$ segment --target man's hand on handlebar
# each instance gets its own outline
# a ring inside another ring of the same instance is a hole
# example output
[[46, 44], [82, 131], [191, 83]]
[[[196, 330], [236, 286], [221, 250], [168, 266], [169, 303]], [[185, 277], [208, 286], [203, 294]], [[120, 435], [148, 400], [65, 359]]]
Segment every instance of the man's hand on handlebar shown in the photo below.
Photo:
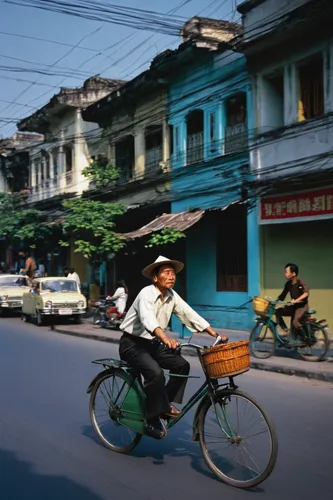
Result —
[[206, 332], [210, 335], [216, 339], [216, 342], [213, 344], [216, 345], [229, 342], [229, 338], [226, 336], [221, 335], [221, 336], [216, 333], [214, 329], [210, 326], [204, 331]]
[[229, 338], [225, 336], [221, 336], [217, 335], [216, 339], [213, 345], [213, 347], [220, 345], [222, 345], [228, 343]]
[[180, 343], [177, 340], [168, 338], [166, 335], [165, 337], [160, 339], [162, 343], [166, 345], [169, 349], [174, 350], [175, 350], [179, 347]]
[[168, 347], [169, 349], [174, 350], [178, 348], [180, 344], [179, 343], [177, 340], [173, 339], [171, 339], [168, 337], [167, 336], [162, 328], [159, 327], [155, 329], [154, 333], [158, 340]]

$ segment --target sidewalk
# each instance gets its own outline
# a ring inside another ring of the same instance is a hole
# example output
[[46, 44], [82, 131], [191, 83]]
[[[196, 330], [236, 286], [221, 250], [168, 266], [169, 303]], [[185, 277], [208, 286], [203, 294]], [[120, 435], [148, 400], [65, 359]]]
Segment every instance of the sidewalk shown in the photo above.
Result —
[[[333, 382], [333, 349], [330, 349], [327, 359], [322, 362], [307, 362], [300, 359], [295, 352], [279, 349], [274, 357], [267, 360], [261, 360], [251, 357], [251, 368], [289, 375], [330, 382]], [[111, 330], [95, 327], [87, 322], [85, 322], [80, 325], [55, 325], [52, 329], [58, 333], [110, 343], [118, 344], [122, 333], [119, 331]], [[231, 342], [248, 339], [249, 335], [248, 331], [239, 331], [216, 329], [217, 333], [227, 335]], [[207, 334], [195, 334], [192, 338], [193, 343], [204, 346], [212, 344], [212, 338]], [[189, 356], [196, 356], [196, 351], [183, 349], [183, 354]], [[168, 331], [168, 335], [173, 338], [179, 338], [175, 332]], [[190, 338], [181, 339], [184, 343]]]

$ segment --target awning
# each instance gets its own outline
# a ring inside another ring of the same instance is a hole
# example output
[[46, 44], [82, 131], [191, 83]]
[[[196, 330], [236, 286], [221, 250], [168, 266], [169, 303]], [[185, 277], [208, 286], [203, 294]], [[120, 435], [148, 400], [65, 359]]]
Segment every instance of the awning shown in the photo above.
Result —
[[164, 214], [137, 230], [128, 233], [124, 233], [123, 236], [126, 239], [134, 239], [142, 237], [150, 234], [153, 232], [161, 230], [165, 228], [172, 228], [176, 229], [180, 231], [184, 231], [192, 226], [198, 222], [203, 216], [205, 212], [204, 210], [197, 210], [193, 211], [187, 211], [171, 214]]

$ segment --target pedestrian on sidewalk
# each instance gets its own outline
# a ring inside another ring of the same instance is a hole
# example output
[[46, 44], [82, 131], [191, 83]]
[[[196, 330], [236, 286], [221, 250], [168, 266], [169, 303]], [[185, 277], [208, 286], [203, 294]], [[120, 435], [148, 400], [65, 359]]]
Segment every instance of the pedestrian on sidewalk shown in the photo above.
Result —
[[25, 259], [26, 257], [25, 266], [23, 270], [23, 271], [28, 277], [30, 281], [32, 281], [35, 275], [35, 272], [37, 268], [36, 262], [34, 258], [27, 253], [25, 253]]
[[[176, 280], [176, 275], [183, 269], [184, 264], [178, 261], [159, 256], [155, 262], [144, 268], [142, 272], [144, 276], [153, 281], [152, 285], [143, 288], [133, 303], [120, 327], [123, 332], [119, 348], [120, 358], [125, 361], [134, 369], [144, 376], [144, 389], [146, 396], [146, 433], [159, 440], [164, 436], [166, 431], [162, 417], [173, 418], [178, 416], [180, 411], [170, 403], [175, 402], [182, 402], [190, 366], [188, 362], [176, 351], [178, 345], [177, 341], [167, 337], [164, 330], [168, 327], [172, 313], [176, 315], [192, 332], [206, 332], [216, 339], [218, 335], [205, 319], [200, 316], [173, 290]], [[166, 387], [163, 369], [168, 369], [171, 373], [185, 377], [171, 377]], [[227, 341], [228, 337], [222, 337], [223, 342]]]
[[67, 277], [65, 278], [69, 277], [70, 272], [70, 268], [66, 266], [67, 267], [64, 267], [63, 271], [64, 277]]
[[114, 301], [116, 305], [119, 314], [123, 314], [126, 308], [126, 305], [128, 297], [128, 289], [124, 280], [119, 280], [116, 284], [116, 289], [115, 293], [111, 296], [106, 296], [106, 300]]
[[45, 277], [46, 272], [45, 268], [44, 261], [43, 259], [39, 259], [39, 264], [37, 274], [38, 272], [38, 277]]
[[80, 278], [78, 274], [73, 267], [69, 269], [71, 270], [70, 271], [67, 277], [71, 279], [76, 281], [77, 282], [79, 289], [81, 286]]

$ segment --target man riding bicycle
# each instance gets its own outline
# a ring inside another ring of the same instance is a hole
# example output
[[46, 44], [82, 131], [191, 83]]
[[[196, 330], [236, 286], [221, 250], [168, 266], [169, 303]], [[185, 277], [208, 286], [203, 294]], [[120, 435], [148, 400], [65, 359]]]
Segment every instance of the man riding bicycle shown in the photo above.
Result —
[[[189, 364], [176, 350], [178, 342], [165, 334], [165, 329], [168, 327], [172, 313], [176, 315], [187, 327], [192, 332], [206, 332], [213, 337], [219, 337], [206, 320], [199, 315], [173, 290], [176, 280], [176, 275], [184, 268], [184, 264], [178, 261], [159, 256], [156, 261], [143, 269], [142, 274], [146, 277], [153, 280], [153, 284], [142, 289], [133, 303], [120, 327], [123, 332], [120, 342], [119, 352], [120, 358], [144, 377], [144, 389], [146, 396], [146, 433], [159, 440], [164, 436], [166, 431], [164, 423], [160, 417], [173, 418], [179, 416], [180, 410], [173, 406], [172, 402], [182, 403], [182, 401], [190, 368]], [[184, 376], [176, 377], [171, 376], [166, 386], [163, 369], [169, 370], [172, 374]], [[228, 337], [222, 337], [223, 342], [227, 341]]]
[[308, 303], [309, 289], [306, 283], [298, 277], [299, 268], [296, 264], [288, 263], [285, 267], [285, 278], [289, 281], [287, 281], [281, 294], [279, 296], [277, 300], [284, 301], [288, 293], [291, 295], [291, 304], [293, 305], [283, 307], [276, 310], [276, 318], [278, 324], [286, 336], [290, 333], [283, 319], [283, 316], [290, 316], [292, 324], [296, 332], [302, 326], [301, 319], [304, 314], [309, 308]]

